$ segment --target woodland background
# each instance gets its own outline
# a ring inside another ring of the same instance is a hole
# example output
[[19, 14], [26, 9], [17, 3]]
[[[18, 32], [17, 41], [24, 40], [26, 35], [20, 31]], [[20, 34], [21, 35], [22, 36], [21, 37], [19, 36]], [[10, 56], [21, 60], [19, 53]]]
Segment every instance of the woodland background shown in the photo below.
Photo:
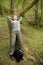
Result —
[[[0, 0], [0, 65], [43, 65], [43, 0]], [[15, 12], [18, 16], [22, 16], [23, 18], [21, 25], [21, 29], [22, 33], [23, 43], [22, 43], [24, 51], [24, 55], [25, 59], [22, 61], [18, 63], [17, 64], [15, 60], [13, 61], [10, 60], [9, 55], [10, 40], [10, 36], [8, 23], [7, 16], [8, 15], [12, 14], [13, 13], [14, 14]]]

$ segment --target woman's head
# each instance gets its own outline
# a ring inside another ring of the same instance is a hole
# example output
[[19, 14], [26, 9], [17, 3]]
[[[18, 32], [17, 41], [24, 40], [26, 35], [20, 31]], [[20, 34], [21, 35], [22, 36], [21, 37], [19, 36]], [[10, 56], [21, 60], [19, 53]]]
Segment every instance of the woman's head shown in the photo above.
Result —
[[17, 15], [14, 15], [14, 19], [18, 20], [16, 19], [18, 18]]
[[18, 19], [17, 15], [13, 15], [12, 18], [13, 20], [17, 20]]

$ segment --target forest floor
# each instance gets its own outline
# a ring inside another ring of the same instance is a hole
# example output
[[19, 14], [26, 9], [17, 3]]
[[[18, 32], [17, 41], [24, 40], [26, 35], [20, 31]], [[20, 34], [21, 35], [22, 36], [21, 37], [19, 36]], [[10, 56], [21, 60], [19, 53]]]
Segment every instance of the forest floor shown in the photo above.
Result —
[[42, 57], [40, 58], [43, 59], [43, 29], [34, 27], [26, 24], [25, 22], [22, 24], [21, 25], [22, 34], [23, 42], [22, 44], [24, 49], [24, 54], [25, 52], [24, 57], [25, 57], [24, 60], [18, 63], [17, 64], [15, 60], [13, 61], [12, 62], [10, 58], [9, 57], [9, 49], [10, 45], [9, 42], [10, 38], [9, 40], [10, 36], [9, 38], [9, 32], [7, 18], [5, 17], [0, 17], [0, 65], [37, 65], [37, 62], [38, 58]]

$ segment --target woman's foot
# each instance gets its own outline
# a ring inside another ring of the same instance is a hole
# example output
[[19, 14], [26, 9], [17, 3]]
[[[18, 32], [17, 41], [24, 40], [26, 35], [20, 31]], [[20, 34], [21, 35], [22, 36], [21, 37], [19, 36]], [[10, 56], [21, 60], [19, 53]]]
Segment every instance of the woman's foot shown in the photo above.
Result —
[[13, 60], [14, 60], [14, 56], [12, 55], [10, 55], [10, 59]]

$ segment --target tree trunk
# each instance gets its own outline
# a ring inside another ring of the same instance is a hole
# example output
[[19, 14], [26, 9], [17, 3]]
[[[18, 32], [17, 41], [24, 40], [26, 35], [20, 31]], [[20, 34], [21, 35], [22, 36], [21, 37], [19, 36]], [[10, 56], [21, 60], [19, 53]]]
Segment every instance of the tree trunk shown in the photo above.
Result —
[[0, 3], [0, 15], [3, 15], [2, 11], [2, 7]]
[[19, 14], [23, 16], [24, 16], [24, 14], [34, 6], [39, 0], [35, 0], [29, 5], [31, 6], [26, 6], [28, 7], [24, 8], [24, 10], [21, 10], [23, 11]]
[[11, 14], [14, 13], [14, 0], [11, 0], [11, 7], [10, 12]]
[[41, 0], [41, 24], [43, 27], [43, 0]]
[[35, 24], [38, 25], [39, 25], [38, 14], [38, 3], [40, 2], [37, 2], [35, 6]]

